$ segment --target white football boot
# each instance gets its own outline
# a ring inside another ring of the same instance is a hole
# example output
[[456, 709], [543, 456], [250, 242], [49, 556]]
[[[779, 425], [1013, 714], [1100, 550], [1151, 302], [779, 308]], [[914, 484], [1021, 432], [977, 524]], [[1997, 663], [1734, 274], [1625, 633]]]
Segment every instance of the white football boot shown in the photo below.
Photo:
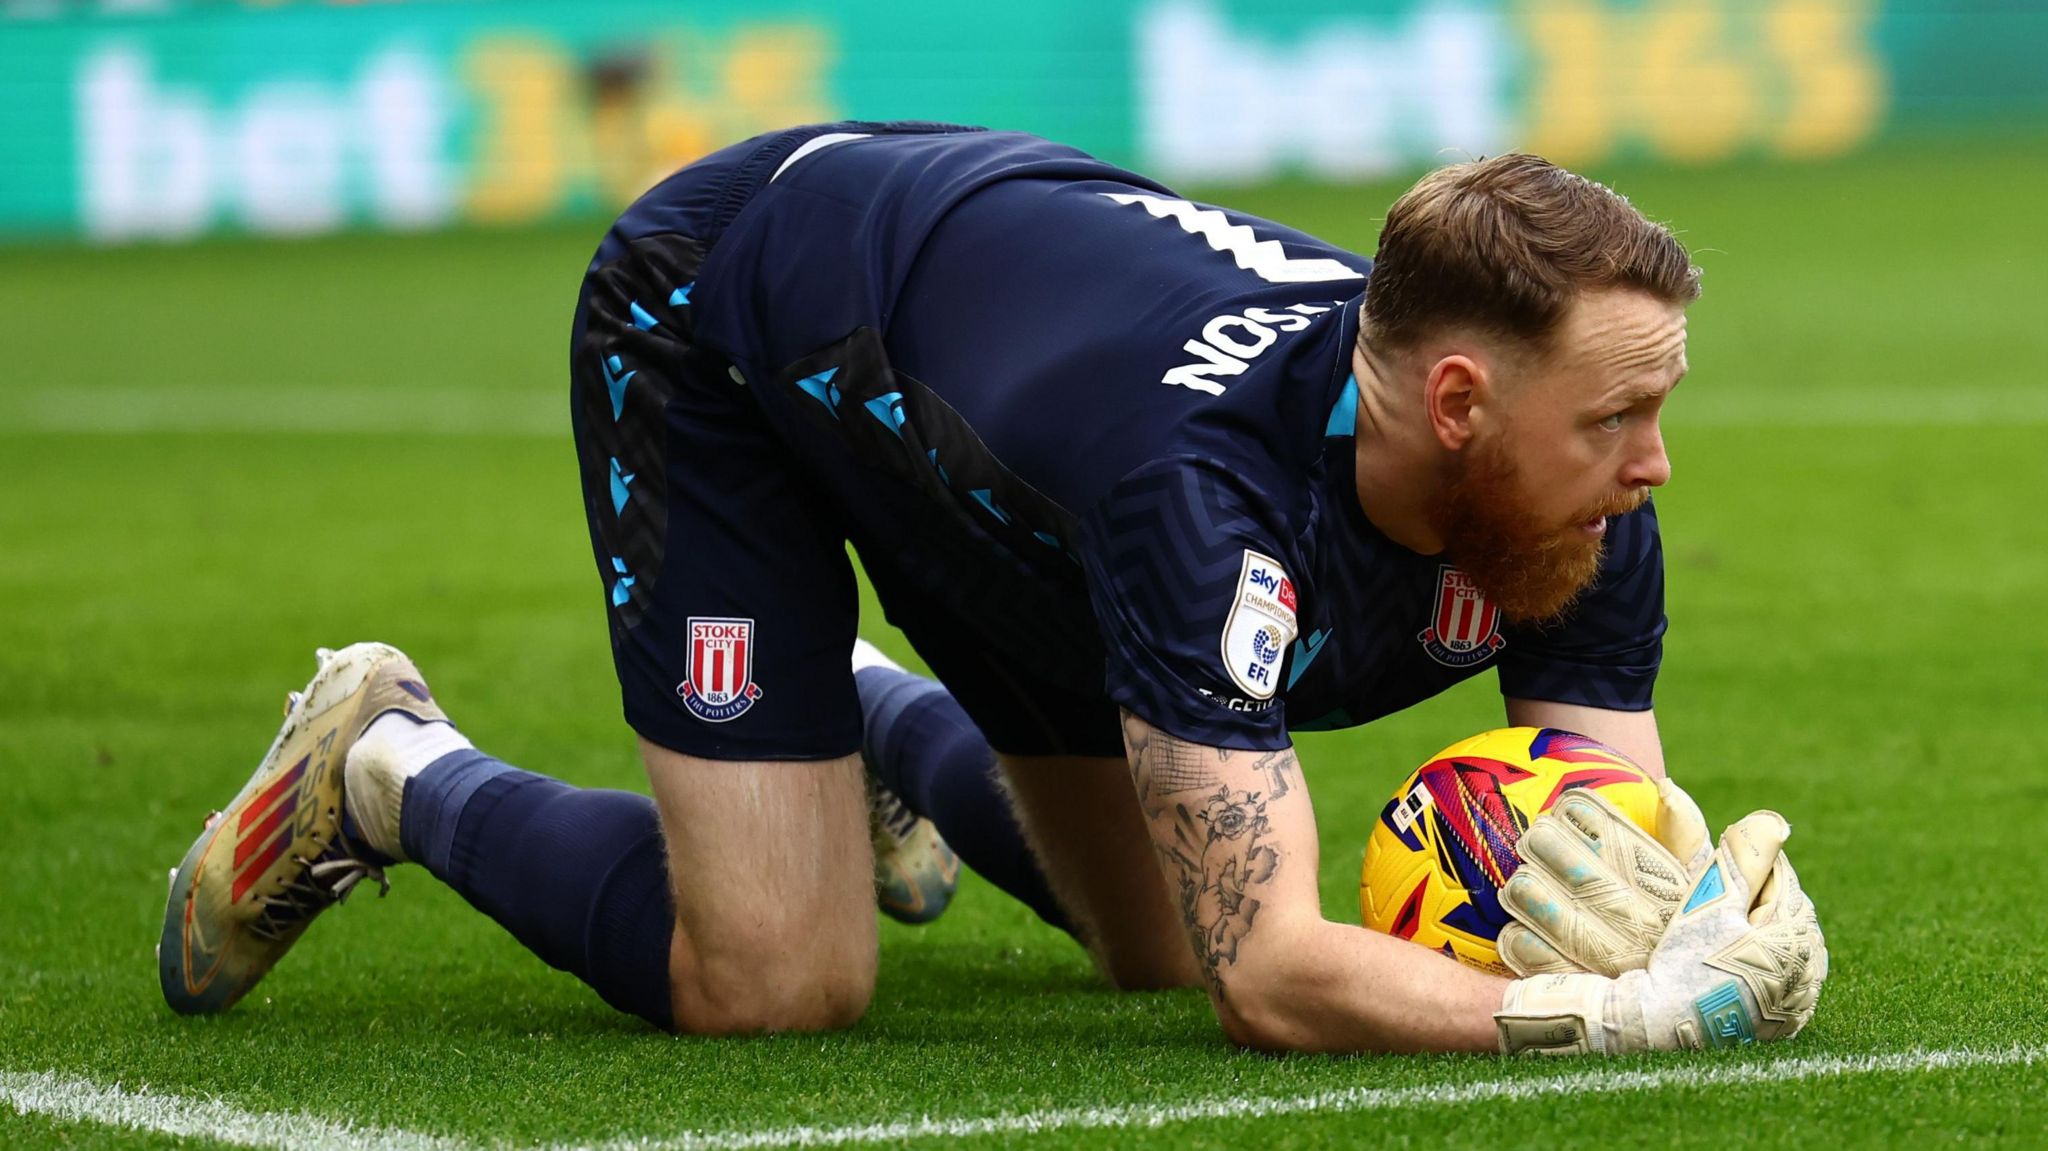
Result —
[[[932, 823], [909, 809], [898, 795], [881, 784], [870, 767], [867, 774], [875, 867], [875, 885], [878, 908], [895, 920], [915, 925], [933, 921], [947, 909], [958, 883], [960, 861]], [[852, 655], [853, 671], [876, 666], [905, 670], [868, 642], [857, 638]]]
[[[303, 691], [288, 695], [283, 726], [255, 773], [225, 809], [213, 814], [172, 875], [158, 957], [161, 988], [170, 1007], [185, 1015], [223, 1012], [255, 986], [321, 912], [345, 899], [360, 881], [371, 880], [388, 891], [380, 857], [402, 858], [397, 848], [397, 801], [404, 779], [392, 772], [358, 770], [349, 753], [377, 719], [396, 712], [459, 741], [413, 663], [397, 648], [365, 642], [336, 651], [319, 650], [320, 667]], [[344, 799], [370, 844], [358, 844], [342, 830]], [[364, 783], [361, 801], [345, 792]]]

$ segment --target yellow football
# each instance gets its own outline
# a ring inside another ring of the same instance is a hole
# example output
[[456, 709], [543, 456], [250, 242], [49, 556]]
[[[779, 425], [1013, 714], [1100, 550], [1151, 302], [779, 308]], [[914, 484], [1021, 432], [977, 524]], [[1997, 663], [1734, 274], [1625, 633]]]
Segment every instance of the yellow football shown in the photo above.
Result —
[[1431, 947], [1473, 967], [1508, 975], [1495, 947], [1499, 932], [1509, 921], [1497, 893], [1519, 865], [1515, 844], [1532, 819], [1573, 788], [1593, 788], [1654, 836], [1658, 797], [1653, 780], [1627, 756], [1588, 737], [1553, 729], [1521, 727], [1495, 730], [1458, 742], [1436, 755], [1405, 780], [1382, 810], [1366, 846], [1360, 889], [1364, 925]]

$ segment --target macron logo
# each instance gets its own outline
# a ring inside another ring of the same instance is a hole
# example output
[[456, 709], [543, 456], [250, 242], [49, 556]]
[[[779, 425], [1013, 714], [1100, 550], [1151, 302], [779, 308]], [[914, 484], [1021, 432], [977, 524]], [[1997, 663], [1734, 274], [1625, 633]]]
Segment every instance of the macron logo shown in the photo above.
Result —
[[1330, 637], [1331, 633], [1330, 629], [1320, 629], [1296, 643], [1294, 662], [1287, 677], [1286, 686], [1290, 690], [1312, 663], [1317, 659]]

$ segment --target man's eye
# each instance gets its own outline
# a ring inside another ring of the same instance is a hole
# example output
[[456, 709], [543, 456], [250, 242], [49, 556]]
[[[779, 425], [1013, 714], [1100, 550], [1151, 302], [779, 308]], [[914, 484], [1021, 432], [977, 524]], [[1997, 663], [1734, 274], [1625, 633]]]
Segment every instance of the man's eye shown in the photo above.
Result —
[[1606, 430], [1613, 431], [1620, 430], [1624, 417], [1624, 413], [1615, 413], [1600, 420], [1598, 426]]

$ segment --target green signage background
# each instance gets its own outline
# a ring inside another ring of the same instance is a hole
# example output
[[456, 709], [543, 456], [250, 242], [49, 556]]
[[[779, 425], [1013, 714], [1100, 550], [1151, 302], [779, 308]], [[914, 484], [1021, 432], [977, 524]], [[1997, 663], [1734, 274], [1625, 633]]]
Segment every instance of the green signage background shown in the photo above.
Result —
[[421, 0], [365, 6], [204, 4], [133, 15], [0, 16], [0, 237], [81, 235], [105, 242], [177, 238], [224, 230], [288, 233], [528, 222], [628, 200], [657, 174], [733, 139], [792, 123], [844, 117], [945, 119], [1032, 130], [1177, 180], [1253, 181], [1290, 173], [1342, 180], [1408, 170], [1449, 155], [1526, 147], [1578, 164], [1624, 155], [1702, 164], [1740, 156], [1825, 157], [1914, 132], [2038, 130], [2048, 119], [2048, 11], [2020, 3], [1878, 3], [1859, 0], [1607, 0], [1305, 2], [1282, 7], [1239, 0], [1047, 0], [1027, 5], [957, 5], [936, 0], [671, 4], [649, 0]]

